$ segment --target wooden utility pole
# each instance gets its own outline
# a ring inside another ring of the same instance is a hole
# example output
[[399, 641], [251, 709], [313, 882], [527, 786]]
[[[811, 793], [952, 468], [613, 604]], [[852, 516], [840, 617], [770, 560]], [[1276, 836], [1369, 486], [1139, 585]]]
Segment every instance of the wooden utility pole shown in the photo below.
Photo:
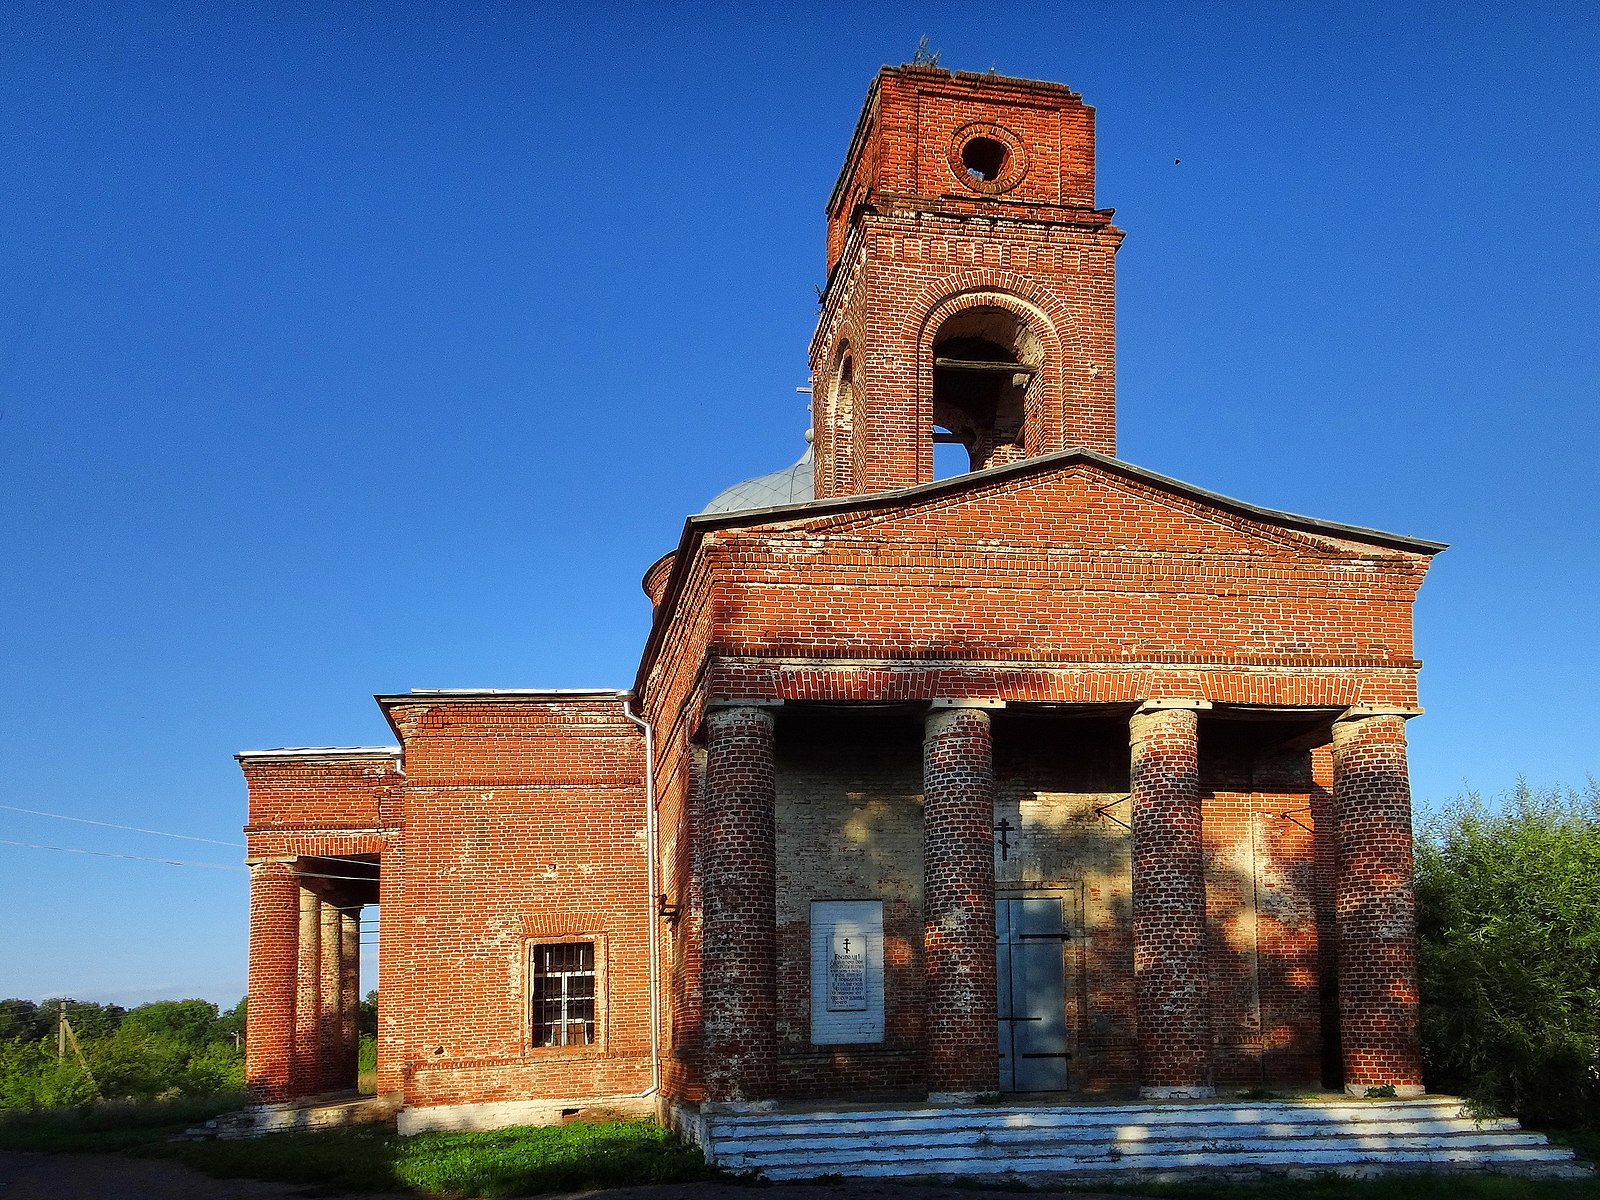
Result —
[[86, 1078], [99, 1096], [100, 1090], [70, 1023], [67, 1013], [67, 1001], [63, 998], [58, 1005], [57, 1046], [58, 1061], [64, 1057], [69, 1046]]

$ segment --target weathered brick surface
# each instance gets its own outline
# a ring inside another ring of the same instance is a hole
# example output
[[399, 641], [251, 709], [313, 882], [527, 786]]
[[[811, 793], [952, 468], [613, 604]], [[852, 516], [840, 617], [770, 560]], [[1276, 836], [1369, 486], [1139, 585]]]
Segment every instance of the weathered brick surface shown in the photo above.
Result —
[[683, 744], [667, 749], [676, 767], [668, 777], [660, 807], [662, 880], [670, 903], [677, 905], [679, 914], [663, 940], [662, 978], [666, 980], [663, 1085], [669, 1094], [695, 1100], [701, 1099], [700, 1070], [703, 1054], [703, 997], [704, 891], [706, 844], [703, 824], [705, 812], [705, 764], [703, 751]]
[[241, 763], [248, 787], [247, 833], [256, 834], [278, 829], [302, 830], [317, 829], [379, 828], [392, 823], [396, 816], [393, 784], [397, 777], [395, 758], [378, 754], [343, 759], [333, 755], [290, 759], [247, 759]]
[[1422, 1081], [1417, 1036], [1417, 989], [1411, 812], [1403, 716], [1376, 715], [1338, 721], [1333, 727], [1333, 794], [1339, 846], [1337, 910], [1339, 947], [1339, 998], [1346, 1088], [1359, 1091], [1371, 1086], [1420, 1087]]
[[385, 751], [305, 751], [296, 756], [243, 757], [241, 762], [248, 788], [250, 822], [246, 827], [247, 858], [252, 864], [249, 989], [252, 1014], [246, 1040], [246, 1079], [253, 1096], [272, 1101], [354, 1087], [354, 1004], [360, 980], [351, 981], [344, 916], [357, 920], [360, 906], [378, 899], [371, 887], [324, 876], [360, 873], [363, 868], [343, 861], [353, 857], [369, 862], [381, 861], [393, 846], [400, 826], [397, 758]]
[[1290, 732], [1277, 722], [1202, 720], [1200, 728], [1201, 794], [1206, 879], [1213, 1077], [1219, 1086], [1315, 1087], [1321, 1083], [1319, 987], [1319, 915], [1313, 844], [1317, 829], [1310, 801], [1310, 764], [1307, 752], [1280, 748]]
[[[921, 1097], [927, 1091], [923, 1044], [923, 851], [921, 729], [915, 715], [785, 711], [777, 723], [777, 874], [779, 1094], [787, 1096], [858, 1098], [873, 1096]], [[817, 1047], [811, 1041], [810, 906], [814, 900], [877, 899], [884, 904], [885, 1036], [882, 1044]]]
[[1211, 1030], [1206, 948], [1206, 893], [1203, 867], [1197, 712], [1182, 708], [1158, 708], [1137, 712], [1131, 720], [1132, 758], [1130, 787], [1133, 836], [1133, 943], [1142, 1086], [1157, 1088], [1206, 1087], [1212, 1084], [1210, 1057]]
[[246, 1039], [246, 1082], [252, 1098], [262, 1102], [293, 1096], [294, 999], [299, 915], [299, 887], [290, 862], [268, 861], [251, 866], [250, 903], [250, 948], [248, 964], [249, 1020]]
[[[905, 486], [933, 479], [933, 354], [935, 338], [948, 318], [971, 309], [1003, 310], [1018, 318], [1039, 348], [1020, 444], [988, 459], [990, 464], [1078, 445], [1115, 453], [1113, 259], [1123, 234], [1094, 206], [1094, 112], [1066, 87], [913, 68], [891, 68], [880, 72], [829, 208], [829, 285], [812, 350], [818, 496], [827, 498]], [[995, 180], [979, 182], [961, 165], [960, 148], [972, 136], [1005, 145], [1007, 167]]]
[[[405, 749], [405, 861], [395, 912], [386, 895], [380, 938], [400, 943], [393, 972], [405, 980], [402, 1008], [391, 1031], [390, 1051], [401, 1061], [407, 1102], [414, 1106], [639, 1092], [649, 1084], [648, 938], [653, 906], [646, 876], [642, 733], [623, 716], [621, 700], [419, 698], [386, 702]], [[590, 1046], [548, 1047], [533, 1044], [529, 1022], [528, 948], [537, 942], [590, 941], [596, 943], [597, 1042]]]
[[[416, 699], [387, 705], [406, 754], [403, 777], [392, 758], [368, 756], [246, 760], [252, 822], [247, 831], [251, 857], [292, 856], [305, 867], [260, 863], [252, 914], [252, 997], [261, 989], [265, 1018], [252, 1018], [249, 1074], [258, 1095], [280, 1100], [354, 1085], [349, 1044], [352, 1001], [359, 988], [347, 957], [357, 905], [381, 899], [379, 1085], [416, 1105], [641, 1091], [649, 1083], [648, 938], [652, 902], [646, 885], [642, 735], [621, 713], [621, 700]], [[531, 1044], [527, 952], [535, 941], [592, 940], [597, 946], [601, 1018], [594, 1047], [548, 1048]], [[377, 861], [376, 886], [319, 877], [360, 871], [349, 855]], [[282, 874], [297, 882], [293, 928], [283, 918]]]
[[706, 1098], [716, 1101], [766, 1100], [774, 1093], [776, 1069], [775, 988], [776, 885], [774, 719], [771, 709], [738, 707], [713, 710], [707, 717], [707, 799], [703, 824], [706, 860], [703, 963], [708, 985], [704, 992], [704, 1056], [702, 1072]]
[[989, 713], [976, 708], [937, 709], [928, 716], [924, 747], [924, 960], [928, 1089], [933, 1093], [991, 1092], [997, 1090], [994, 880], [993, 853], [994, 785]]

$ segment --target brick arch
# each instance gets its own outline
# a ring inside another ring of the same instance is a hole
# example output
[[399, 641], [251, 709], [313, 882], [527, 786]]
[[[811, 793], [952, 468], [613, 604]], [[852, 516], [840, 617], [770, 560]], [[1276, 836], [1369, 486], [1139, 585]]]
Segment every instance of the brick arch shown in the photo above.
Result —
[[[828, 446], [829, 462], [819, 465], [827, 475], [832, 494], [848, 494], [856, 489], [865, 423], [862, 411], [864, 361], [856, 346], [856, 332], [849, 322], [843, 322], [834, 331], [822, 379], [824, 412], [819, 410], [813, 388], [813, 446]], [[854, 369], [852, 409], [847, 412], [836, 407], [838, 381], [846, 357], [853, 359]], [[831, 436], [823, 438], [822, 431], [825, 424]], [[838, 436], [848, 432], [848, 437]]]
[[1068, 385], [1066, 370], [1068, 361], [1082, 361], [1081, 338], [1071, 312], [1060, 296], [1039, 288], [1031, 278], [1002, 268], [971, 267], [950, 274], [926, 286], [908, 310], [922, 315], [916, 333], [916, 401], [919, 426], [931, 426], [933, 339], [939, 328], [952, 316], [969, 308], [990, 307], [1006, 310], [1027, 324], [1039, 337], [1044, 346], [1044, 360], [1029, 397], [1023, 454], [1030, 456], [1065, 448], [1063, 431]]

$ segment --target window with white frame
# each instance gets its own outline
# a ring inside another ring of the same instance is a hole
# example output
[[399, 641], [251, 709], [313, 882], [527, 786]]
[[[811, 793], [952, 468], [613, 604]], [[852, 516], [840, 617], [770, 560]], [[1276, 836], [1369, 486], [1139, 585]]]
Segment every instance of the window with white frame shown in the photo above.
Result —
[[565, 942], [531, 945], [530, 950], [531, 1042], [536, 1046], [592, 1045], [595, 1041], [596, 990], [595, 947], [593, 942]]

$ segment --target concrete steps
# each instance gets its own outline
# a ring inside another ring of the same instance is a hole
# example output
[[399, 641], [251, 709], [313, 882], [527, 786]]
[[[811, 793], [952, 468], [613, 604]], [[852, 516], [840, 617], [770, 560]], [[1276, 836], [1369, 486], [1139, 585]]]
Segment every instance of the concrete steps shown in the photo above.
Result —
[[221, 1115], [187, 1131], [173, 1140], [195, 1141], [255, 1138], [281, 1132], [344, 1127], [393, 1121], [400, 1106], [399, 1096], [376, 1096], [339, 1093], [289, 1102], [260, 1105]]
[[717, 1165], [780, 1180], [831, 1174], [880, 1177], [955, 1176], [1106, 1177], [1113, 1174], [1143, 1180], [1211, 1175], [1369, 1173], [1434, 1170], [1490, 1170], [1521, 1174], [1588, 1175], [1569, 1151], [1550, 1146], [1542, 1135], [1522, 1131], [1515, 1120], [1476, 1121], [1462, 1114], [1459, 1100], [1443, 1096], [1406, 1100], [1347, 1100], [1331, 1097], [1326, 1100], [1271, 1102], [1188, 1102], [1069, 1106], [921, 1106], [697, 1115], [680, 1123]]

